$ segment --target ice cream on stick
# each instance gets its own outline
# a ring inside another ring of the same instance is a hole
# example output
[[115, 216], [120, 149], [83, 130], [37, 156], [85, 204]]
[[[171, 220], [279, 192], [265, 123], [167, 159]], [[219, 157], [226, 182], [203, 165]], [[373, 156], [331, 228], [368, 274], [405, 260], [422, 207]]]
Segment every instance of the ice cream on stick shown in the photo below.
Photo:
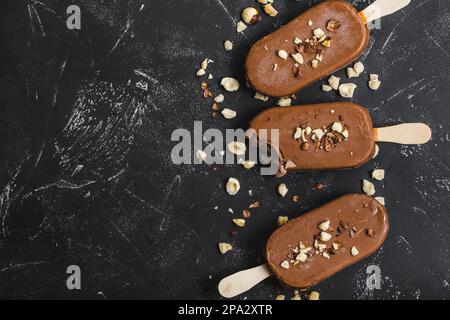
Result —
[[369, 40], [369, 31], [366, 24], [375, 19], [392, 13], [406, 6], [411, 0], [378, 0], [364, 10], [359, 13], [351, 4], [341, 0], [330, 0], [321, 2], [276, 31], [263, 38], [254, 44], [249, 53], [245, 64], [246, 76], [249, 84], [257, 91], [267, 96], [280, 97], [289, 96], [347, 65], [358, 58], [368, 46]]
[[219, 283], [219, 291], [222, 296], [229, 298], [236, 296], [248, 290], [261, 281], [268, 277], [273, 273], [285, 284], [295, 288], [306, 289], [326, 279], [350, 265], [355, 263], [372, 254], [381, 247], [386, 237], [389, 227], [386, 209], [374, 199], [362, 194], [350, 194], [339, 198], [286, 223], [271, 235], [266, 246], [266, 254], [267, 264], [239, 272], [225, 278]]
[[288, 171], [299, 170], [319, 170], [352, 168], [361, 166], [371, 160], [375, 151], [375, 142], [389, 142], [405, 144], [423, 144], [431, 139], [431, 130], [427, 125], [420, 123], [410, 123], [389, 127], [374, 129], [368, 110], [359, 105], [348, 102], [331, 103], [314, 104], [299, 106], [270, 108], [257, 115], [250, 123], [251, 132], [258, 134], [262, 128], [269, 131], [275, 128], [279, 133], [278, 145], [271, 140], [271, 136], [267, 135], [267, 143], [276, 145], [282, 163]]

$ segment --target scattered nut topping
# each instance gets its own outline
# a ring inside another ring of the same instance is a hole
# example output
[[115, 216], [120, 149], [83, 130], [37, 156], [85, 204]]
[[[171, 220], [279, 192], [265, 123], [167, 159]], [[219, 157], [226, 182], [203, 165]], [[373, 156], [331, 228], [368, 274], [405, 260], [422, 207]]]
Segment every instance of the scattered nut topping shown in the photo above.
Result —
[[243, 212], [242, 213], [244, 218], [250, 218], [251, 216], [251, 212], [247, 209], [243, 209]]
[[230, 152], [236, 155], [244, 155], [247, 149], [245, 143], [236, 141], [235, 141], [228, 143], [227, 147]]
[[347, 70], [347, 74], [348, 78], [352, 78], [359, 77], [359, 73], [355, 71], [356, 70], [352, 67], [348, 67]]
[[370, 74], [370, 79], [368, 83], [369, 84], [369, 88], [373, 90], [378, 90], [381, 85], [381, 81], [379, 81], [378, 76], [377, 74]]
[[346, 129], [342, 131], [342, 135], [344, 136], [345, 140], [347, 140], [349, 136], [349, 133], [347, 129]]
[[325, 133], [322, 129], [319, 128], [312, 131], [312, 137], [310, 137], [314, 140], [318, 140], [320, 141]]
[[224, 49], [227, 51], [231, 51], [233, 48], [233, 44], [230, 40], [226, 40], [224, 43]]
[[383, 169], [376, 169], [372, 171], [372, 178], [376, 180], [381, 181], [385, 178], [385, 170]]
[[209, 74], [208, 77], [209, 80], [213, 79], [213, 75], [211, 74]]
[[246, 30], [247, 29], [247, 25], [244, 22], [240, 21], [238, 23], [237, 21], [236, 29], [238, 33], [240, 33]]
[[351, 255], [353, 256], [357, 256], [359, 253], [358, 249], [354, 246], [351, 248]]
[[334, 89], [331, 87], [331, 86], [323, 84], [322, 87], [322, 91], [327, 92], [328, 92]]
[[333, 249], [336, 250], [341, 250], [339, 249], [343, 248], [344, 245], [340, 242], [333, 242], [332, 245]]
[[259, 208], [260, 206], [260, 205], [259, 201], [255, 201], [255, 202], [249, 205], [249, 208]]
[[285, 296], [283, 295], [277, 295], [275, 298], [275, 300], [285, 300]]
[[201, 84], [201, 88], [203, 91], [203, 96], [205, 99], [213, 96], [212, 92], [209, 89], [209, 84], [204, 81], [203, 80]]
[[365, 68], [362, 62], [359, 61], [354, 64], [353, 69], [359, 74], [363, 73], [365, 69]]
[[314, 68], [318, 68], [319, 60], [315, 59], [311, 61], [311, 67]]
[[227, 253], [228, 251], [232, 250], [232, 246], [228, 243], [220, 243], [218, 244], [220, 252], [223, 254]]
[[372, 158], [376, 158], [379, 152], [379, 147], [376, 143], [375, 145], [375, 150], [374, 154]]
[[385, 206], [385, 198], [383, 197], [375, 197], [375, 200], [379, 202], [381, 205]]
[[321, 42], [322, 46], [327, 47], [327, 48], [331, 47], [331, 37], [326, 37], [325, 40], [324, 40]]
[[242, 166], [246, 169], [248, 170], [254, 167], [256, 163], [252, 161], [246, 160], [242, 162]]
[[328, 81], [329, 85], [333, 88], [331, 89], [338, 90], [341, 78], [337, 77], [333, 75], [328, 79]]
[[332, 235], [326, 232], [322, 231], [320, 234], [320, 240], [324, 242], [325, 242], [329, 241], [332, 237]]
[[309, 300], [319, 300], [320, 296], [319, 292], [315, 291], [314, 291], [310, 292], [310, 293], [307, 298]]
[[224, 100], [224, 95], [222, 94], [220, 94], [214, 98], [214, 101], [217, 103], [222, 103]]
[[343, 127], [341, 123], [339, 122], [334, 122], [332, 126], [332, 130], [340, 133], [343, 131]]
[[299, 64], [303, 64], [304, 62], [303, 56], [299, 53], [295, 53], [291, 54], [292, 59]]
[[208, 66], [209, 63], [213, 61], [207, 58], [205, 58], [201, 63], [201, 69], [206, 70]]
[[234, 219], [232, 219], [233, 223], [238, 226], [242, 228], [243, 227], [245, 226], [246, 220], [238, 218]]
[[339, 92], [342, 97], [347, 98], [352, 98], [354, 94], [354, 92], [357, 87], [358, 86], [352, 83], [344, 83], [339, 86]]
[[294, 133], [293, 138], [296, 140], [301, 138], [303, 130], [301, 128], [297, 127], [295, 132]]
[[279, 57], [285, 60], [286, 58], [287, 60], [288, 54], [285, 50], [278, 50], [277, 54], [278, 54]]
[[308, 142], [303, 142], [301, 145], [301, 150], [306, 151], [310, 150], [309, 149], [310, 145]]
[[324, 186], [322, 183], [318, 183], [316, 184], [315, 185], [315, 189], [320, 190], [318, 191], [323, 190]]
[[285, 260], [281, 262], [280, 266], [285, 269], [289, 269], [290, 266], [288, 261], [286, 260]]
[[320, 224], [319, 224], [318, 228], [322, 231], [327, 231], [329, 229], [330, 225], [330, 221], [328, 220], [325, 221]]
[[272, 69], [274, 71], [276, 71], [278, 67], [278, 64], [273, 64]]
[[364, 193], [370, 196], [371, 196], [375, 194], [375, 189], [374, 184], [369, 181], [365, 179], [363, 180], [362, 189], [364, 192]]
[[291, 299], [292, 300], [301, 300], [301, 297], [299, 293], [297, 293], [299, 292], [295, 293]]
[[280, 196], [285, 197], [286, 193], [287, 195], [288, 190], [287, 186], [283, 183], [282, 183], [278, 185], [277, 189]]
[[258, 92], [255, 92], [254, 98], [256, 99], [264, 102], [268, 101], [269, 97], [262, 94]]
[[236, 111], [226, 108], [224, 108], [221, 112], [221, 113], [225, 119], [231, 119], [235, 118], [237, 114]]
[[375, 237], [376, 235], [375, 231], [372, 229], [367, 229], [367, 235], [370, 237]]
[[314, 36], [318, 39], [320, 39], [325, 36], [325, 35], [324, 31], [320, 28], [317, 28], [313, 30], [313, 32]]
[[229, 92], [233, 92], [239, 90], [240, 85], [239, 84], [238, 80], [235, 79], [231, 77], [226, 77], [221, 80], [221, 84], [225, 89], [225, 90]]
[[253, 24], [261, 20], [261, 16], [259, 12], [256, 8], [252, 7], [246, 7], [242, 12], [241, 16], [243, 21], [247, 24]]
[[282, 98], [278, 100], [276, 104], [279, 106], [290, 106], [292, 101], [292, 99], [290, 98]]
[[329, 259], [330, 259], [330, 255], [326, 252], [323, 252], [322, 255], [324, 258]]
[[297, 45], [302, 43], [302, 40], [297, 37], [295, 37], [293, 41], [295, 45], [296, 43]]
[[313, 21], [312, 20], [308, 20], [308, 24], [307, 22], [308, 26], [312, 26], [313, 25]]
[[206, 74], [206, 71], [204, 69], [200, 69], [196, 72], [196, 76], [200, 77]]
[[334, 32], [335, 31], [341, 26], [341, 23], [338, 21], [334, 19], [329, 19], [326, 26], [327, 30]]
[[278, 226], [282, 226], [283, 225], [289, 220], [287, 216], [279, 216], [277, 220], [277, 222]]
[[272, 17], [274, 17], [278, 15], [278, 11], [269, 3], [263, 6], [264, 12], [268, 15]]
[[228, 194], [233, 196], [237, 194], [240, 189], [240, 185], [239, 181], [235, 178], [232, 178], [232, 177], [228, 179], [226, 186], [226, 190]]
[[206, 160], [207, 156], [206, 152], [202, 150], [197, 150], [196, 153], [196, 158], [200, 161], [202, 161]]
[[300, 202], [300, 196], [299, 195], [295, 195], [292, 197], [292, 201], [296, 203]]

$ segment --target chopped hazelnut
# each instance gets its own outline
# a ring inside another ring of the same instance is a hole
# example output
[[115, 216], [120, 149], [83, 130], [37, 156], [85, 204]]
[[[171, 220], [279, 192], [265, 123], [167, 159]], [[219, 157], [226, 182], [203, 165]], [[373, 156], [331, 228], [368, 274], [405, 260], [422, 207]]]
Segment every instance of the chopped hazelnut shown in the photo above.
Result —
[[334, 90], [338, 90], [340, 82], [340, 79], [342, 79], [333, 75], [328, 79], [329, 86], [330, 85]]
[[343, 127], [341, 123], [339, 122], [334, 122], [332, 126], [332, 130], [340, 133], [343, 131]]
[[325, 242], [329, 241], [332, 237], [332, 235], [326, 232], [322, 231], [320, 234], [320, 240], [324, 242]]
[[354, 245], [351, 249], [351, 255], [353, 256], [357, 256], [359, 253], [359, 251]]
[[319, 60], [315, 59], [311, 61], [311, 67], [314, 68], [318, 68], [319, 62]]
[[379, 202], [381, 205], [385, 206], [385, 198], [383, 197], [375, 197], [375, 200]]
[[266, 14], [272, 17], [274, 17], [278, 15], [278, 11], [269, 3], [270, 4], [265, 4], [263, 7], [264, 10]]
[[247, 29], [247, 25], [243, 22], [242, 21], [238, 21], [236, 26], [236, 30], [239, 34], [240, 33], [246, 30]]
[[219, 249], [222, 254], [224, 254], [231, 250], [232, 250], [232, 246], [228, 243], [219, 243]]
[[277, 189], [280, 196], [285, 197], [286, 193], [287, 195], [288, 189], [288, 187], [287, 189], [286, 184], [282, 183], [278, 185]]
[[224, 95], [222, 94], [220, 94], [214, 98], [214, 101], [217, 103], [222, 103], [224, 100]]
[[275, 300], [285, 300], [285, 296], [283, 295], [277, 295], [275, 298]]
[[375, 194], [375, 189], [374, 184], [369, 181], [365, 179], [364, 178], [362, 186], [362, 190], [368, 195], [371, 196]]
[[381, 181], [385, 178], [385, 170], [383, 169], [376, 169], [372, 171], [372, 178], [376, 180]]
[[242, 228], [243, 227], [245, 226], [246, 220], [238, 218], [234, 219], [232, 219], [233, 223], [238, 226]]
[[200, 161], [202, 161], [206, 160], [207, 156], [206, 152], [202, 150], [197, 150], [196, 153], [196, 158]]
[[348, 78], [352, 78], [359, 77], [359, 73], [355, 71], [356, 70], [352, 67], [348, 67], [347, 70], [347, 74]]
[[252, 7], [246, 7], [242, 12], [241, 16], [243, 21], [247, 24], [253, 24], [261, 20], [261, 16], [259, 12], [256, 8]]
[[240, 189], [240, 185], [239, 181], [235, 178], [232, 178], [232, 177], [228, 179], [226, 186], [226, 190], [228, 194], [233, 196], [237, 194]]
[[297, 37], [295, 37], [293, 41], [295, 45], [296, 44], [301, 44], [302, 42], [302, 40]]
[[327, 30], [334, 32], [335, 31], [341, 26], [341, 23], [338, 21], [334, 19], [329, 19], [326, 26]]
[[286, 260], [285, 260], [281, 262], [280, 266], [285, 269], [289, 269], [290, 266], [288, 261]]
[[199, 69], [196, 73], [197, 76], [200, 77], [206, 74], [206, 71], [203, 69]]
[[331, 86], [323, 84], [322, 87], [322, 91], [327, 92], [328, 92], [334, 89], [331, 87]]
[[304, 62], [304, 60], [301, 54], [299, 53], [294, 53], [292, 54], [291, 55], [291, 56], [295, 62], [297, 62], [299, 64], [303, 64]]
[[313, 30], [314, 37], [315, 36], [318, 38], [316, 39], [321, 39], [325, 34], [323, 30], [321, 28], [317, 28]]
[[354, 94], [354, 92], [357, 87], [357, 85], [352, 83], [344, 83], [339, 86], [339, 92], [342, 97], [347, 98], [352, 98]]
[[312, 291], [308, 296], [308, 300], [319, 300], [320, 296], [319, 292], [315, 291]]
[[365, 69], [365, 68], [362, 62], [359, 61], [354, 64], [353, 69], [359, 74], [363, 73]]
[[258, 92], [255, 92], [254, 98], [258, 100], [263, 101], [263, 102], [268, 101], [269, 97], [262, 94]]
[[277, 54], [278, 54], [279, 57], [285, 60], [286, 58], [287, 60], [288, 54], [285, 50], [278, 50]]
[[278, 100], [276, 104], [279, 106], [290, 106], [291, 104], [292, 99], [290, 98], [282, 98]]
[[282, 226], [283, 225], [289, 220], [287, 216], [279, 216], [277, 220], [277, 222], [278, 226]]
[[236, 111], [226, 108], [224, 108], [221, 112], [221, 113], [225, 119], [231, 119], [235, 118], [237, 114]]
[[322, 231], [327, 231], [329, 229], [330, 225], [330, 221], [328, 220], [325, 221], [319, 224], [318, 228]]
[[230, 40], [226, 40], [224, 43], [224, 49], [227, 51], [231, 51], [233, 48], [233, 44]]
[[236, 78], [228, 77], [226, 77], [221, 80], [221, 84], [225, 89], [225, 90], [229, 92], [233, 92], [239, 90], [240, 85], [239, 84], [238, 80], [234, 79]]
[[247, 149], [245, 143], [236, 141], [231, 141], [227, 146], [228, 150], [232, 153], [236, 155], [244, 155]]

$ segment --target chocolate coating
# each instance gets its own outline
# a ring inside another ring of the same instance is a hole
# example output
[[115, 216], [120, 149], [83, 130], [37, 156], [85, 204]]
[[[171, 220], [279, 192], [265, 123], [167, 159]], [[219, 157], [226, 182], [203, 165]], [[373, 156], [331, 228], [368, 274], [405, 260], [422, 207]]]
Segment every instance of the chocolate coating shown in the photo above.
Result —
[[[257, 91], [268, 96], [283, 97], [291, 95], [324, 77], [340, 69], [358, 58], [368, 45], [369, 37], [369, 31], [365, 23], [354, 7], [345, 1], [330, 0], [318, 4], [299, 16], [289, 23], [255, 43], [249, 53], [245, 65], [247, 81]], [[312, 68], [308, 63], [315, 58], [315, 53], [302, 53], [305, 61], [302, 69], [303, 77], [298, 79], [293, 76], [293, 62], [291, 58], [284, 60], [277, 56], [278, 50], [284, 50], [290, 53], [295, 52], [293, 40], [296, 36], [302, 40], [312, 38], [312, 31], [317, 28], [321, 28], [331, 38], [332, 44], [329, 48], [322, 47], [323, 51], [323, 60], [317, 69]], [[330, 31], [326, 29], [327, 22], [331, 19], [338, 20], [342, 25], [335, 31]], [[273, 64], [278, 64], [277, 70], [273, 72]], [[313, 20], [313, 26], [308, 26], [308, 20]]]
[[[375, 151], [374, 131], [369, 112], [361, 106], [350, 102], [337, 102], [333, 103], [314, 104], [299, 106], [270, 108], [257, 115], [250, 123], [250, 128], [255, 129], [256, 133], [261, 129], [279, 129], [279, 150], [283, 159], [292, 161], [295, 166], [287, 168], [288, 170], [334, 169], [360, 167], [372, 158]], [[313, 145], [307, 150], [302, 150], [301, 143], [293, 138], [296, 127], [309, 127], [313, 129], [331, 125], [335, 122], [339, 122], [347, 128], [349, 135], [348, 139], [336, 145], [330, 152], [323, 149], [316, 150]], [[271, 142], [269, 135], [268, 141]]]
[[[326, 279], [350, 265], [355, 263], [372, 254], [383, 244], [389, 229], [388, 216], [385, 208], [374, 199], [362, 194], [348, 194], [288, 222], [273, 233], [268, 240], [266, 248], [266, 255], [268, 265], [275, 275], [284, 283], [292, 287], [302, 289], [308, 288]], [[333, 236], [331, 240], [321, 243], [326, 243], [327, 247], [331, 247], [333, 242], [340, 242], [344, 246], [335, 253], [330, 252], [328, 260], [320, 254], [314, 254], [305, 262], [301, 262], [296, 265], [290, 264], [289, 270], [282, 268], [280, 264], [292, 254], [292, 250], [301, 242], [307, 247], [313, 247], [314, 236], [321, 233], [317, 226], [326, 220], [330, 220], [330, 226], [334, 231], [327, 231]], [[351, 254], [351, 249], [354, 245], [360, 253], [355, 256]], [[350, 236], [351, 227], [355, 227], [357, 231]], [[343, 225], [348, 226], [348, 230], [338, 226]], [[338, 228], [342, 232], [339, 236]]]

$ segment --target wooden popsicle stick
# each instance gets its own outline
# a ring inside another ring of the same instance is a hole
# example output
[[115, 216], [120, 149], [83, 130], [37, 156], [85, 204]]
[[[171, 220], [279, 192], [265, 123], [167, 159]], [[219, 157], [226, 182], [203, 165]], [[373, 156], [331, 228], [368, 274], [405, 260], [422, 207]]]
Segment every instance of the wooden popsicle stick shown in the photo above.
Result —
[[430, 128], [428, 125], [421, 123], [407, 123], [403, 124], [381, 128], [375, 128], [375, 141], [380, 142], [387, 142], [403, 144], [422, 144], [426, 143], [431, 139], [432, 133]]
[[368, 23], [374, 20], [393, 13], [403, 8], [409, 4], [412, 0], [377, 0], [359, 13], [362, 18]]
[[265, 264], [249, 269], [238, 272], [231, 275], [222, 279], [219, 283], [218, 288], [219, 292], [223, 297], [228, 298], [232, 298], [243, 293], [247, 291], [259, 283], [267, 278], [272, 275], [272, 273], [266, 264]]

